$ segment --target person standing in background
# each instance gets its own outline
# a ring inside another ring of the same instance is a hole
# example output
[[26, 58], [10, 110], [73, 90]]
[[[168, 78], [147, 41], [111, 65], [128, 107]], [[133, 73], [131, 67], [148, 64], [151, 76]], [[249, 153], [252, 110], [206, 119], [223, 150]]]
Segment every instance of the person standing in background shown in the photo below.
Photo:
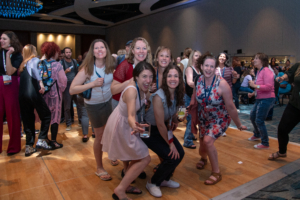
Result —
[[[78, 64], [76, 60], [72, 58], [72, 49], [68, 47], [65, 47], [63, 51], [64, 51], [64, 59], [60, 60], [67, 77], [67, 86], [64, 92], [63, 93], [64, 111], [64, 115], [66, 123], [67, 129], [66, 127], [66, 131], [70, 131], [72, 122], [71, 115], [71, 111], [72, 101], [73, 99], [77, 107], [77, 109], [79, 109], [77, 103], [77, 95], [70, 95], [69, 91], [71, 83], [78, 72]], [[81, 112], [77, 111], [78, 115], [79, 124], [82, 124], [80, 123], [81, 117]]]
[[185, 77], [185, 71], [188, 66], [188, 63], [190, 55], [192, 51], [192, 49], [188, 47], [188, 49], [187, 47], [184, 51], [183, 58], [181, 61], [181, 63], [182, 63], [184, 67], [183, 71], [183, 75], [184, 81], [186, 81], [184, 77]]

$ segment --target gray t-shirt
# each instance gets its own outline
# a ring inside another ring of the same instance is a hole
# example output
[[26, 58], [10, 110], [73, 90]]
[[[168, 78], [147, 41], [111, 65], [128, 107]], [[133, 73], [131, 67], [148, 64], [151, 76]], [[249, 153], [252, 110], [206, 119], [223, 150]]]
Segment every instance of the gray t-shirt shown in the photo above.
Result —
[[61, 63], [64, 68], [64, 71], [68, 68], [72, 67], [71, 72], [67, 73], [66, 72], [67, 82], [71, 83], [69, 82], [72, 82], [75, 77], [77, 73], [78, 64], [77, 63], [73, 58], [71, 62], [64, 61], [66, 60], [64, 59], [63, 59], [62, 58]]
[[166, 97], [162, 89], [159, 89], [159, 90], [152, 94], [150, 98], [151, 104], [149, 110], [146, 112], [145, 117], [145, 121], [151, 124], [152, 125], [156, 126], [156, 124], [153, 107], [152, 100], [155, 95], [157, 95], [162, 99], [164, 111], [164, 121], [167, 122], [171, 119], [174, 114], [176, 114], [177, 110], [176, 105], [176, 99], [172, 100], [172, 106], [168, 108], [167, 103]]

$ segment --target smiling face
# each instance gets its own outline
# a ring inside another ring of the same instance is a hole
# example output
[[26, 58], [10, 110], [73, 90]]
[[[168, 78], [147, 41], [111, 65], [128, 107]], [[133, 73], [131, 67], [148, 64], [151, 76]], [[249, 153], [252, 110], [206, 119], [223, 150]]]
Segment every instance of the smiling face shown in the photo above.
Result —
[[132, 51], [132, 52], [134, 55], [134, 63], [138, 64], [137, 63], [145, 60], [147, 56], [147, 45], [143, 42], [144, 41], [138, 40], [135, 45]]
[[218, 59], [219, 59], [219, 63], [224, 64], [226, 61], [226, 55], [225, 54], [221, 54]]
[[10, 46], [10, 39], [6, 34], [2, 34], [1, 37], [1, 48], [6, 49], [8, 49]]
[[175, 69], [170, 69], [167, 75], [167, 83], [168, 87], [172, 89], [176, 89], [176, 88], [179, 84], [179, 75], [177, 70]]
[[96, 42], [94, 45], [94, 50], [93, 50], [95, 58], [98, 59], [104, 59], [106, 56], [107, 51], [106, 50], [105, 46], [103, 42]]
[[147, 92], [148, 92], [151, 82], [152, 84], [153, 78], [153, 73], [149, 70], [144, 70], [139, 74], [140, 75], [136, 77], [136, 81], [138, 85], [139, 89], [146, 93]]
[[209, 78], [215, 75], [215, 71], [216, 69], [215, 64], [216, 66], [216, 61], [214, 59], [208, 58], [204, 61], [203, 65], [201, 65], [201, 68], [203, 72], [203, 75], [207, 78]]
[[170, 51], [166, 49], [161, 50], [158, 54], [158, 59], [157, 57], [158, 64], [160, 67], [165, 68], [170, 64], [171, 60], [171, 58]]

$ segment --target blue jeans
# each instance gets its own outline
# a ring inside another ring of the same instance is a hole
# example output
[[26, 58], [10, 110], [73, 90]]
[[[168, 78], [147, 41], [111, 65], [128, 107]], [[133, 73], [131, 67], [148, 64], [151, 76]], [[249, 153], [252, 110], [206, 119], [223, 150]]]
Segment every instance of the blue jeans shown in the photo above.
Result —
[[[194, 145], [193, 140], [194, 136], [192, 132], [191, 131], [191, 115], [189, 114], [186, 119], [187, 119], [186, 129], [184, 137], [184, 142], [183, 146], [188, 147], [192, 145]], [[189, 106], [191, 100], [191, 96], [190, 98], [189, 96], [185, 94], [185, 105], [186, 107]]]
[[233, 98], [235, 101], [236, 110], [237, 109], [239, 109], [239, 99], [238, 92], [241, 85], [240, 81], [237, 81], [236, 83], [232, 85], [232, 92]]
[[253, 125], [254, 129], [254, 136], [260, 138], [261, 136], [261, 141], [262, 145], [269, 146], [269, 142], [267, 130], [264, 122], [271, 108], [273, 108], [275, 100], [275, 98], [268, 98], [264, 99], [256, 99], [255, 103], [252, 110], [251, 111], [250, 115], [250, 119]]
[[239, 91], [247, 92], [252, 93], [253, 93], [253, 90], [248, 87], [242, 87], [242, 85], [239, 89]]

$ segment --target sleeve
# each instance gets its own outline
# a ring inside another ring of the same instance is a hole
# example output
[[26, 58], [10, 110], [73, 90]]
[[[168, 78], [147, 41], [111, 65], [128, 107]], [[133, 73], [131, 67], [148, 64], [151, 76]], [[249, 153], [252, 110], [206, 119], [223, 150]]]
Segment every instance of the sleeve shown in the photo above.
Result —
[[297, 63], [295, 64], [286, 71], [285, 73], [288, 75], [289, 83], [293, 83], [294, 81], [294, 77], [296, 72], [300, 65], [300, 63]]
[[127, 62], [123, 62], [119, 65], [118, 65], [113, 75], [113, 79], [121, 83], [125, 82], [126, 80], [126, 75], [128, 71], [129, 67], [129, 64]]
[[152, 98], [153, 100], [154, 96], [158, 95], [161, 99], [164, 106], [165, 106], [166, 103], [164, 94], [162, 90], [163, 89], [160, 89], [154, 93], [150, 96], [150, 100], [152, 103]]
[[264, 85], [260, 85], [260, 90], [263, 91], [271, 91], [274, 86], [274, 76], [272, 71], [267, 68], [267, 70], [263, 70], [263, 75], [262, 73]]
[[11, 60], [12, 66], [17, 69], [19, 68], [23, 60], [23, 58], [21, 54], [22, 53], [16, 53], [18, 54], [13, 54]]
[[33, 77], [39, 81], [41, 80], [41, 78], [38, 63], [39, 65], [40, 60], [38, 58], [34, 58], [31, 64], [32, 64], [32, 68], [31, 66], [32, 72], [32, 77]]

